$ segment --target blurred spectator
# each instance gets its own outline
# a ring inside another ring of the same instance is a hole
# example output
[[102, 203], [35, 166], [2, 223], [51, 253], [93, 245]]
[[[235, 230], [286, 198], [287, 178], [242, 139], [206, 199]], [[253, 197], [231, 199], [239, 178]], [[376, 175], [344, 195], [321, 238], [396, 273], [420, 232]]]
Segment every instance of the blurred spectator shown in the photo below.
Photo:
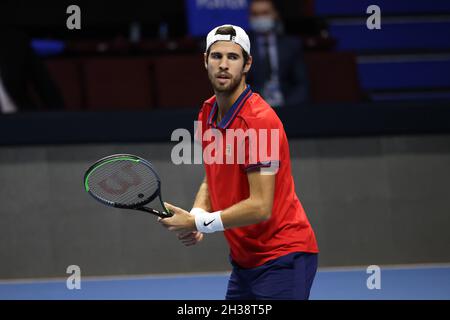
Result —
[[251, 30], [250, 35], [252, 46], [251, 50], [253, 58], [253, 64], [248, 78], [253, 90], [261, 94], [267, 102], [273, 106], [282, 107], [298, 106], [308, 100], [308, 84], [303, 55], [301, 40], [297, 37], [285, 35], [283, 29], [283, 25], [278, 11], [274, 3], [270, 0], [253, 0], [250, 4], [250, 26]]
[[12, 113], [20, 111], [30, 111], [42, 109], [59, 109], [64, 107], [62, 97], [57, 87], [52, 80], [45, 66], [36, 54], [31, 47], [29, 40], [21, 31], [3, 26], [0, 29], [0, 113]]

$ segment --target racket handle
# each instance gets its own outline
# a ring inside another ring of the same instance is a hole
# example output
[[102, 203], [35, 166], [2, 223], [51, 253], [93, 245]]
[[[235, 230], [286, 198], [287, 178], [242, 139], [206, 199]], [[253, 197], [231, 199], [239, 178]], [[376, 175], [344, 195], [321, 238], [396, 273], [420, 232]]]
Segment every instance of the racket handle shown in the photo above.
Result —
[[150, 213], [162, 218], [167, 218], [173, 216], [173, 215], [174, 214], [161, 211], [156, 210], [151, 208], [143, 207], [139, 207], [141, 208], [135, 208], [138, 210]]

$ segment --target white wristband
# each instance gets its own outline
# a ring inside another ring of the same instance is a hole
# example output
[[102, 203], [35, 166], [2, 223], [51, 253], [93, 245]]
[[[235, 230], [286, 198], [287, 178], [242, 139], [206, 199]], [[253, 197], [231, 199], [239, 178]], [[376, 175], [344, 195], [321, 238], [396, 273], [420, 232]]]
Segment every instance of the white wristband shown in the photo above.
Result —
[[195, 207], [191, 209], [190, 213], [194, 215], [197, 215], [195, 214], [200, 213], [207, 212], [207, 211], [203, 209], [198, 207]]
[[212, 233], [218, 231], [223, 231], [224, 229], [221, 217], [221, 212], [223, 211], [217, 211], [212, 213], [206, 212], [199, 212], [195, 214], [195, 223], [198, 231], [204, 233]]

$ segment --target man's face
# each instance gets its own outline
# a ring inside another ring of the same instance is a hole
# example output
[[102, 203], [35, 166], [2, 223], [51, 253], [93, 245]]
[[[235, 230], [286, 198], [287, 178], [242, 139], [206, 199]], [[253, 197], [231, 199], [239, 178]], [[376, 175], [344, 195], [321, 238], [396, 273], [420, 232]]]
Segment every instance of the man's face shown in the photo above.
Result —
[[250, 17], [253, 18], [265, 17], [269, 17], [273, 19], [276, 19], [277, 15], [276, 11], [273, 5], [270, 1], [253, 1], [250, 6]]
[[208, 76], [215, 91], [224, 93], [229, 92], [233, 92], [242, 82], [244, 74], [250, 69], [251, 61], [251, 56], [244, 67], [244, 59], [242, 49], [238, 44], [230, 41], [218, 41], [211, 46], [209, 56], [205, 57], [205, 66], [208, 72]]

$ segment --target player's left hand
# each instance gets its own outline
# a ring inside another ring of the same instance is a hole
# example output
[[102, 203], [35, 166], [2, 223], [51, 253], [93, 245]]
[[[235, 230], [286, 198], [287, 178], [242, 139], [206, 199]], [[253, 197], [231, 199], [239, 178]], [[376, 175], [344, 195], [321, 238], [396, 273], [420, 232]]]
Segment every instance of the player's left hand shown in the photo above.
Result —
[[182, 243], [184, 245], [187, 247], [192, 246], [202, 241], [204, 237], [203, 233], [197, 231], [194, 231], [190, 232], [182, 232], [177, 234], [178, 238]]
[[172, 212], [173, 216], [169, 218], [159, 218], [158, 221], [170, 231], [183, 232], [187, 232], [196, 231], [195, 219], [194, 216], [185, 210], [165, 202], [166, 208]]

